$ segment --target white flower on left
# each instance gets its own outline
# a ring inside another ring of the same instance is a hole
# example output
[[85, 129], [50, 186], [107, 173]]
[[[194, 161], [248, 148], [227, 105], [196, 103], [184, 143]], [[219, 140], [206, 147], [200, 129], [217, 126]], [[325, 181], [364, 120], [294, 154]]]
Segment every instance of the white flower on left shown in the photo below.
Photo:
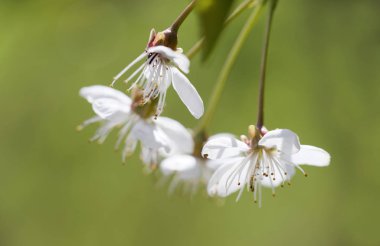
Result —
[[138, 87], [144, 90], [144, 100], [159, 98], [157, 107], [156, 116], [159, 116], [162, 112], [164, 107], [167, 90], [171, 83], [182, 101], [194, 117], [198, 119], [204, 114], [204, 107], [203, 102], [196, 89], [187, 78], [187, 77], [180, 72], [180, 70], [185, 73], [189, 72], [190, 61], [186, 56], [182, 54], [182, 49], [178, 49], [174, 50], [163, 45], [153, 45], [157, 34], [152, 29], [147, 49], [139, 56], [127, 66], [117, 75], [114, 78], [112, 85], [124, 74], [135, 65], [145, 58], [143, 64], [138, 67], [137, 70], [128, 77], [125, 82], [128, 83], [137, 76], [137, 78], [130, 87], [133, 88]]
[[98, 122], [102, 124], [90, 140], [103, 143], [111, 131], [115, 128], [120, 128], [119, 135], [115, 147], [117, 149], [123, 140], [124, 146], [122, 153], [122, 158], [124, 162], [126, 157], [133, 153], [139, 141], [141, 145], [141, 158], [144, 163], [153, 166], [158, 163], [160, 155], [165, 156], [171, 155], [177, 147], [176, 139], [182, 138], [182, 134], [186, 134], [187, 130], [178, 122], [170, 118], [162, 117], [156, 120], [151, 117], [144, 118], [134, 111], [132, 106], [134, 101], [125, 94], [108, 86], [94, 85], [96, 86], [85, 87], [80, 90], [80, 95], [90, 103], [96, 115], [82, 123], [78, 128], [81, 129], [90, 124]]

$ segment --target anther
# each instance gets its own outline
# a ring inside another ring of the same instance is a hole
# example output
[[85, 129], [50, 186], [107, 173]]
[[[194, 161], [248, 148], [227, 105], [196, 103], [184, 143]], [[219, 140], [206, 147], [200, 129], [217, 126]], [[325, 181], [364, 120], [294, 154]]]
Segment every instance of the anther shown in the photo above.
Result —
[[[155, 53], [154, 55], [149, 62], [149, 65], [153, 62], [158, 54], [159, 53]], [[148, 56], [148, 58], [150, 58], [152, 54], [151, 52]], [[154, 65], [153, 66], [154, 68]]]
[[204, 158], [208, 158], [208, 154], [204, 154], [203, 156]]
[[303, 175], [306, 177], [308, 177], [308, 174], [306, 173]]

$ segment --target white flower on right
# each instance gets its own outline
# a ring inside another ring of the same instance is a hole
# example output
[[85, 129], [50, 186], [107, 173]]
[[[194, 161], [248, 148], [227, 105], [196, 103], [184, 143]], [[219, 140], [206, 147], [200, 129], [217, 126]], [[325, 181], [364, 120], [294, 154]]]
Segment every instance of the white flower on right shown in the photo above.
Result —
[[[272, 188], [273, 196], [275, 187], [283, 184], [288, 181], [295, 173], [295, 168], [297, 168], [306, 175], [300, 165], [304, 164], [321, 167], [329, 165], [330, 161], [330, 155], [323, 149], [307, 145], [300, 145], [298, 137], [294, 132], [286, 129], [278, 129], [266, 132], [265, 130], [260, 132], [254, 126], [250, 126], [249, 131], [250, 138], [242, 136], [242, 141], [231, 137], [225, 136], [214, 138], [207, 142], [203, 148], [202, 155], [210, 159], [221, 159], [226, 163], [218, 168], [211, 178], [208, 184], [208, 192], [210, 196], [218, 196], [225, 197], [239, 190], [238, 201], [245, 187], [253, 193], [254, 201], [259, 201], [259, 206], [261, 206], [261, 186]], [[232, 157], [235, 161], [231, 162]]]
[[144, 92], [143, 97], [145, 101], [152, 100], [158, 97], [158, 102], [156, 116], [159, 116], [162, 112], [164, 107], [167, 90], [172, 83], [173, 86], [180, 98], [193, 116], [198, 119], [204, 114], [204, 107], [203, 102], [197, 91], [188, 79], [180, 70], [185, 73], [189, 73], [190, 60], [182, 53], [182, 49], [178, 48], [173, 49], [163, 45], [165, 34], [161, 33], [156, 34], [154, 30], [152, 30], [146, 50], [126, 67], [117, 75], [114, 78], [112, 85], [124, 74], [135, 65], [145, 58], [145, 61], [126, 80], [126, 84], [136, 77], [138, 78], [131, 85], [130, 89], [137, 87], [141, 88]]

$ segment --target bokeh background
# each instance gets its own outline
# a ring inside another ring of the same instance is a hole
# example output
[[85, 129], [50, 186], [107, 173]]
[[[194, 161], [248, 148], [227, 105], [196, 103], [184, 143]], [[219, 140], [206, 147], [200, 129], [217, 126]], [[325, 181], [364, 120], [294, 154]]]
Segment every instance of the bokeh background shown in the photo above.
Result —
[[[277, 197], [273, 199], [268, 189], [264, 193], [263, 206], [260, 210], [253, 202], [250, 194], [246, 192], [237, 204], [233, 195], [223, 203], [208, 199], [203, 192], [192, 198], [179, 193], [168, 197], [167, 187], [157, 187], [158, 177], [145, 175], [138, 157], [131, 158], [126, 165], [121, 165], [120, 154], [113, 151], [115, 133], [102, 145], [87, 143], [96, 127], [90, 127], [79, 133], [75, 131], [76, 125], [93, 115], [89, 104], [77, 95], [81, 87], [96, 84], [108, 85], [113, 77], [143, 50], [151, 27], [161, 30], [167, 27], [188, 1], [154, 0], [84, 0], [28, 1], [0, 0], [0, 216], [0, 246], [81, 245], [259, 245], [380, 245], [379, 229], [380, 181], [379, 175], [380, 103], [380, 5], [378, 1], [280, 1], [275, 17], [268, 69], [266, 107], [266, 127], [271, 128], [289, 128], [299, 134], [302, 143], [322, 147], [332, 154], [331, 166], [327, 168], [306, 167], [309, 178], [297, 174], [291, 187], [277, 190]], [[262, 19], [253, 31], [242, 52], [230, 77], [217, 113], [210, 128], [210, 133], [229, 132], [239, 135], [245, 133], [248, 125], [256, 122], [257, 81], [263, 26]], [[233, 41], [247, 16], [249, 10], [224, 31], [213, 55], [203, 64], [199, 56], [193, 58], [190, 78], [207, 104], [213, 85]], [[165, 115], [177, 119], [188, 127], [194, 127], [196, 123], [172, 89], [168, 97]], [[180, 31], [180, 46], [188, 50], [199, 37], [199, 21], [194, 13], [187, 20]], [[127, 88], [120, 83], [117, 88]]]

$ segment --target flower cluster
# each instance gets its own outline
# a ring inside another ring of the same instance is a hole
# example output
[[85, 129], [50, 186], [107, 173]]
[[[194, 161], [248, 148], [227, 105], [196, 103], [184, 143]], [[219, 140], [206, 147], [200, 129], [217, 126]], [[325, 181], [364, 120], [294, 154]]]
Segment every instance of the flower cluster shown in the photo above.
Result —
[[[80, 95], [92, 105], [95, 116], [83, 122], [78, 128], [79, 130], [91, 124], [96, 123], [101, 124], [91, 140], [102, 144], [113, 129], [118, 129], [118, 138], [115, 145], [116, 150], [122, 145], [122, 160], [126, 161], [127, 157], [134, 153], [139, 145], [141, 159], [148, 170], [160, 172], [163, 180], [171, 179], [168, 192], [172, 193], [178, 186], [182, 186], [184, 191], [193, 194], [202, 187], [206, 188], [209, 196], [225, 197], [237, 191], [237, 201], [245, 189], [253, 193], [253, 200], [261, 205], [262, 186], [270, 188], [274, 197], [276, 187], [289, 183], [298, 168], [306, 177], [306, 173], [300, 165], [327, 166], [330, 162], [330, 155], [322, 149], [307, 145], [301, 145], [298, 136], [292, 131], [285, 129], [267, 130], [263, 125], [263, 100], [266, 57], [268, 45], [265, 45], [260, 85], [258, 126], [249, 125], [247, 137], [243, 135], [238, 139], [230, 133], [217, 134], [209, 138], [206, 129], [226, 79], [223, 75], [217, 83], [215, 93], [211, 95], [211, 105], [201, 123], [194, 131], [188, 129], [176, 120], [161, 116], [164, 110], [167, 92], [171, 85], [192, 115], [198, 120], [204, 113], [203, 101], [195, 88], [184, 74], [189, 74], [190, 61], [177, 46], [177, 33], [179, 26], [194, 6], [194, 0], [169, 29], [157, 33], [152, 29], [145, 51], [115, 76], [111, 86], [96, 85], [80, 88]], [[111, 87], [135, 66], [138, 68], [126, 78], [125, 83], [131, 83], [127, 94]], [[230, 71], [237, 54], [231, 54], [228, 59], [224, 71]], [[268, 2], [275, 6], [276, 0], [258, 1], [256, 8], [261, 8]], [[242, 42], [238, 37], [234, 51], [239, 50]], [[273, 5], [270, 9], [270, 20], [274, 10]], [[242, 38], [246, 36], [242, 31]]]

